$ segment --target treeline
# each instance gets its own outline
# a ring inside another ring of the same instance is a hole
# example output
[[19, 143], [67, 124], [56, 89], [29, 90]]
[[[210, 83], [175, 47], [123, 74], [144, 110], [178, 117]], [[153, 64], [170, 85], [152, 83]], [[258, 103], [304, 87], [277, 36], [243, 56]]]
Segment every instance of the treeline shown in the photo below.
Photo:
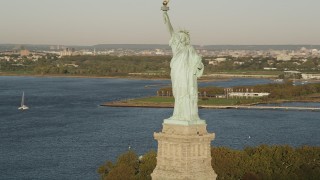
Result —
[[266, 67], [273, 68], [278, 68], [276, 69], [280, 71], [289, 70], [296, 70], [312, 72], [319, 72], [320, 58], [309, 58], [309, 59], [305, 61], [301, 61], [300, 59], [293, 59], [289, 61], [277, 61], [276, 58], [264, 57], [266, 58], [260, 57], [253, 58], [249, 57], [243, 57], [235, 58], [230, 56], [226, 56], [226, 61], [221, 62], [214, 66], [208, 64], [208, 60], [207, 62], [205, 62], [206, 67], [209, 72], [234, 71], [240, 70], [253, 71], [262, 70]]
[[68, 73], [75, 74], [112, 75], [128, 75], [128, 73], [152, 73], [160, 75], [169, 75], [168, 68], [169, 70], [170, 59], [169, 57], [155, 56], [150, 57], [144, 56], [124, 56], [120, 57], [114, 56], [68, 56], [61, 59], [56, 62], [58, 64], [76, 64], [80, 66], [77, 68], [68, 69]]
[[[228, 179], [229, 180], [235, 179], [250, 180], [267, 180], [271, 179], [284, 180], [317, 180], [320, 176], [320, 147], [314, 147], [306, 146], [295, 148], [288, 146], [284, 146], [276, 145], [272, 146], [264, 145], [256, 147], [248, 147], [242, 150], [235, 150], [224, 147], [214, 147], [211, 149], [212, 161], [212, 167], [218, 176], [218, 180]], [[101, 179], [106, 180], [151, 180], [151, 174], [156, 166], [156, 152], [150, 151], [141, 158], [139, 158], [135, 152], [129, 151], [119, 156], [115, 163], [108, 161], [99, 167], [97, 171], [100, 175]]]
[[[273, 83], [274, 84], [269, 84], [250, 86], [237, 86], [232, 88], [234, 92], [247, 92], [245, 91], [251, 92], [252, 89], [254, 93], [255, 92], [266, 92], [271, 94], [267, 97], [263, 97], [262, 100], [268, 101], [269, 100], [282, 99], [286, 99], [288, 100], [293, 99], [297, 100], [298, 99], [304, 99], [309, 95], [313, 94], [320, 93], [320, 84], [313, 84], [297, 85], [293, 85], [293, 81], [287, 81], [287, 82], [279, 84]], [[204, 95], [208, 97], [215, 97], [215, 95], [224, 94], [226, 93], [225, 88], [217, 87], [202, 87], [198, 89], [200, 97], [200, 98], [204, 96]], [[159, 93], [160, 92], [164, 91], [164, 94], [172, 94], [172, 90], [171, 87], [166, 87], [159, 89]]]
[[306, 98], [306, 96], [317, 93], [320, 93], [320, 85], [319, 83], [300, 85], [293, 85], [293, 81], [287, 81], [287, 82], [279, 84], [273, 83], [274, 84], [257, 85], [249, 87], [245, 86], [242, 86], [234, 87], [234, 89], [248, 89], [246, 88], [253, 89], [255, 93], [256, 92], [267, 92], [271, 94], [267, 97], [264, 97], [265, 100], [271, 99], [302, 99]]
[[[171, 58], [164, 56], [124, 56], [120, 57], [114, 56], [66, 56], [60, 59], [56, 57], [49, 57], [37, 60], [39, 61], [22, 60], [18, 63], [8, 62], [0, 62], [0, 66], [2, 71], [27, 71], [31, 73], [38, 74], [51, 74], [74, 75], [104, 76], [127, 76], [131, 73], [136, 73], [140, 76], [148, 75], [162, 77], [169, 77], [170, 69], [170, 62]], [[134, 74], [130, 74], [130, 76], [134, 76]]]
[[97, 171], [99, 173], [102, 180], [151, 180], [151, 174], [155, 168], [156, 166], [156, 152], [152, 150], [144, 155], [143, 156], [142, 158], [138, 158], [137, 154], [133, 151], [129, 151], [123, 154], [118, 157], [116, 162], [114, 164], [110, 161], [108, 161], [104, 164], [99, 167]]
[[[89, 56], [65, 56], [60, 59], [55, 55], [47, 54], [45, 57], [36, 61], [28, 60], [27, 57], [22, 57], [22, 59], [15, 62], [0, 61], [0, 71], [4, 72], [9, 71], [13, 72], [18, 71], [24, 71], [32, 74], [60, 74], [65, 75], [112, 76], [135, 76], [128, 73], [141, 73], [135, 75], [142, 76], [169, 77], [170, 73], [170, 66], [171, 56], [120, 56], [122, 57], [105, 55]], [[314, 58], [315, 59], [310, 59], [303, 63], [298, 60], [294, 60], [285, 62], [279, 62], [273, 59], [267, 58], [239, 58], [227, 57], [227, 61], [221, 62], [214, 66], [210, 64], [206, 57], [203, 57], [203, 62], [205, 66], [205, 74], [208, 74], [225, 71], [257, 71], [262, 72], [264, 67], [275, 67], [279, 70], [294, 70], [298, 69], [311, 72], [317, 70], [320, 63], [320, 59]], [[269, 62], [274, 60], [274, 65], [270, 66]], [[270, 71], [263, 71], [266, 73], [270, 73]], [[215, 59], [211, 57], [208, 59]]]

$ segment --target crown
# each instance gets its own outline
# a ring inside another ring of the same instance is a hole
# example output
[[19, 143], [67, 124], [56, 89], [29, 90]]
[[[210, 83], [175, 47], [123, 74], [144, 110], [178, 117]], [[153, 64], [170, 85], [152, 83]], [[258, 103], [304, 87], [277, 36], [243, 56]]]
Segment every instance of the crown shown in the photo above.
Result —
[[184, 33], [188, 35], [189, 35], [189, 31], [185, 30], [181, 30], [178, 32]]

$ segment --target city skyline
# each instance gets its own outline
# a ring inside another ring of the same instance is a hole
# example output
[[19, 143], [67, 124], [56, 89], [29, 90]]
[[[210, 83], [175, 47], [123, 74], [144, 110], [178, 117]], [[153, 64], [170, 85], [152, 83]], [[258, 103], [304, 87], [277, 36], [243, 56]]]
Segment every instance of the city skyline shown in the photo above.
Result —
[[[74, 1], [48, 0], [44, 1], [38, 0], [32, 0], [27, 2], [16, 0], [4, 0], [0, 8], [0, 19], [1, 23], [0, 30], [0, 44], [50, 44], [73, 45], [118, 44], [168, 44], [169, 36], [164, 26], [160, 9], [162, 0], [138, 0], [134, 1], [122, 0], [109, 2], [101, 0], [82, 0]], [[312, 0], [301, 1], [295, 0], [284, 0], [280, 2], [275, 0], [270, 0], [266, 2], [250, 0], [244, 0], [240, 2], [234, 0], [228, 1], [217, 0], [213, 1], [205, 0], [195, 2], [176, 0], [172, 0], [169, 5], [171, 9], [169, 13], [175, 29], [188, 29], [191, 34], [192, 44], [204, 45], [227, 44], [248, 44], [252, 45], [265, 44], [320, 44], [320, 24], [316, 22], [320, 14], [317, 9], [320, 5], [320, 1]]]

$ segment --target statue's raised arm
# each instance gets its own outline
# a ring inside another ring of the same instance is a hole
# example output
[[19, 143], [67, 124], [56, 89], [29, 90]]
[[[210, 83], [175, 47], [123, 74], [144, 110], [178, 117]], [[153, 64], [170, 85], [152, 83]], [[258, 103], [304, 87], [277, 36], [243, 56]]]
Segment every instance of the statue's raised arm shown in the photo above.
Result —
[[169, 7], [167, 6], [169, 2], [169, 0], [164, 0], [163, 3], [163, 7], [161, 9], [163, 12], [164, 23], [165, 23], [171, 36], [173, 35], [174, 31], [174, 30], [171, 24], [170, 19], [167, 12], [169, 9]]
[[172, 36], [172, 35], [174, 32], [174, 30], [170, 21], [170, 19], [168, 15], [167, 11], [163, 11], [163, 14], [164, 22], [166, 25], [171, 36]]

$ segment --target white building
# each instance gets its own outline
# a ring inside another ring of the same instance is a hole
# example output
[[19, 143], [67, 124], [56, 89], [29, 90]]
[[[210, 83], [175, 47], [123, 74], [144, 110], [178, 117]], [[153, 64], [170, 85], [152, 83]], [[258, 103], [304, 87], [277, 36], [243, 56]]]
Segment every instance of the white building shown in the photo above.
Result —
[[243, 65], [244, 63], [245, 62], [238, 61], [234, 61], [234, 63], [232, 64], [237, 65]]
[[215, 61], [219, 62], [223, 62], [226, 61], [226, 58], [216, 58]]
[[72, 55], [72, 51], [71, 51], [67, 48], [62, 51], [60, 51], [60, 56], [71, 56]]
[[302, 74], [302, 79], [320, 79], [320, 74]]
[[158, 49], [157, 48], [155, 54], [158, 55], [163, 55], [166, 54], [162, 51], [164, 50]]
[[270, 93], [260, 93], [250, 92], [252, 93], [248, 92], [231, 92], [227, 95], [229, 95], [229, 97], [262, 97], [269, 96]]
[[84, 55], [94, 55], [94, 52], [88, 51], [82, 51], [81, 54]]
[[284, 54], [281, 54], [277, 56], [277, 60], [280, 61], [290, 61], [292, 58], [292, 56]]
[[215, 66], [219, 64], [218, 63], [217, 61], [209, 61], [209, 63], [207, 64]]
[[264, 67], [264, 70], [277, 70], [277, 68], [268, 67]]
[[316, 49], [312, 49], [311, 52], [312, 55], [315, 56], [319, 55], [319, 51]]

